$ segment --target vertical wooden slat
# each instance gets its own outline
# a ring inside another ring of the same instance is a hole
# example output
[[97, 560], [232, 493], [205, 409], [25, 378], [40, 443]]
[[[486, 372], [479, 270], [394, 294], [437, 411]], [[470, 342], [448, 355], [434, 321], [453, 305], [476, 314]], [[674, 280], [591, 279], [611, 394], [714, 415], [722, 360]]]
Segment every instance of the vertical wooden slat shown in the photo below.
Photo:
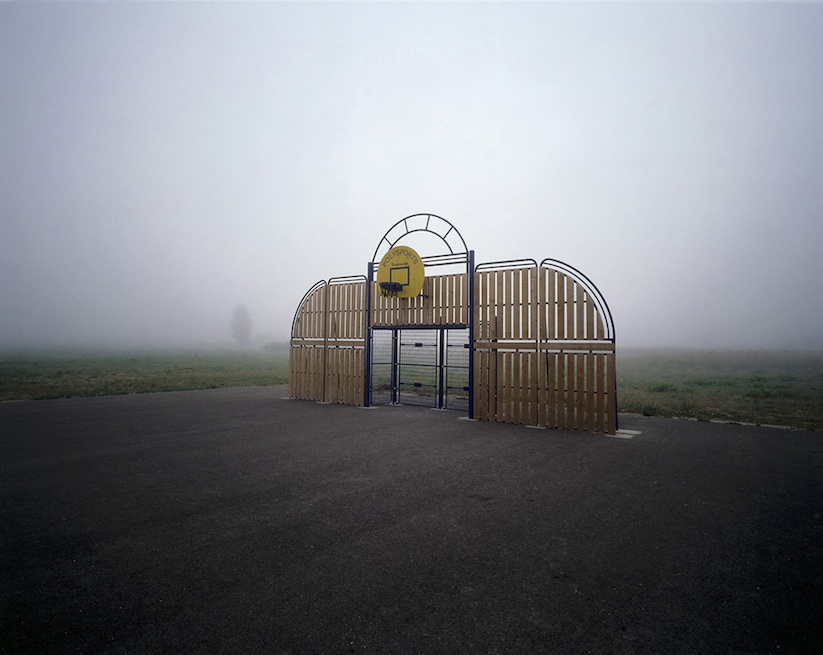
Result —
[[503, 339], [509, 339], [513, 338], [513, 322], [514, 316], [513, 293], [513, 271], [508, 271], [503, 275], [505, 284], [504, 292], [505, 294], [505, 302], [504, 306], [506, 311], [504, 326], [504, 330]]
[[516, 269], [510, 272], [510, 276], [512, 283], [512, 330], [509, 338], [516, 339], [520, 339], [521, 317], [520, 296], [521, 288], [520, 277], [521, 269]]
[[537, 342], [540, 338], [538, 330], [539, 308], [540, 308], [539, 301], [538, 276], [539, 272], [537, 267], [532, 267], [529, 273], [529, 306], [530, 330], [528, 338]]
[[521, 395], [520, 390], [521, 374], [520, 365], [521, 355], [519, 351], [514, 351], [511, 356], [512, 360], [512, 366], [511, 385], [512, 389], [511, 398], [511, 412], [510, 417], [512, 422], [517, 424], [520, 423], [520, 418], [521, 414], [520, 409]]
[[565, 313], [566, 297], [565, 292], [566, 288], [565, 281], [565, 276], [559, 273], [555, 273], [556, 278], [554, 288], [556, 295], [556, 323], [553, 336], [550, 338], [560, 340], [565, 339], [565, 324], [566, 326]]
[[540, 360], [540, 351], [535, 349], [530, 358], [529, 365], [529, 425], [540, 425], [540, 419], [539, 410], [541, 402], [540, 396], [541, 388], [540, 379], [538, 375], [538, 367]]
[[521, 365], [520, 392], [520, 404], [521, 410], [518, 423], [526, 425], [531, 424], [531, 395], [532, 389], [531, 384], [530, 366], [532, 353], [529, 351], [524, 351], [520, 353]]
[[577, 371], [576, 362], [577, 358], [576, 353], [567, 353], [567, 375], [568, 379], [567, 388], [567, 404], [568, 422], [567, 429], [572, 430], [576, 430], [577, 412]]
[[605, 402], [605, 355], [602, 353], [596, 353], [596, 373], [595, 396], [595, 411], [596, 415], [595, 426], [595, 432], [603, 432], [605, 428], [605, 418], [604, 414]]
[[488, 420], [488, 395], [490, 386], [488, 372], [488, 351], [475, 351], [475, 409], [480, 420]]
[[460, 322], [464, 324], [469, 324], [470, 320], [471, 320], [468, 314], [470, 306], [469, 298], [470, 284], [469, 275], [473, 275], [473, 271], [468, 273], [460, 275], [461, 291], [461, 313]]
[[576, 353], [577, 375], [577, 386], [576, 397], [577, 407], [576, 414], [577, 414], [575, 426], [577, 430], [582, 431], [585, 429], [585, 409], [586, 405], [585, 368], [585, 353]]
[[505, 384], [504, 388], [505, 398], [505, 403], [504, 414], [506, 422], [512, 422], [514, 399], [514, 390], [513, 385], [514, 381], [513, 368], [515, 356], [515, 352], [509, 351], [505, 353]]
[[559, 354], [558, 381], [558, 398], [559, 404], [558, 411], [563, 420], [559, 422], [563, 429], [571, 429], [571, 422], [572, 400], [570, 396], [572, 386], [570, 380], [573, 375], [573, 367], [570, 366], [569, 358], [569, 354], [562, 350]]
[[594, 315], [594, 304], [591, 297], [586, 293], [586, 329], [583, 337], [588, 340], [592, 340], [598, 338], [595, 336]]
[[585, 387], [586, 393], [586, 430], [590, 432], [595, 432], [594, 402], [596, 389], [595, 384], [595, 354], [590, 352], [585, 355], [586, 361], [586, 383]]
[[606, 356], [607, 370], [606, 392], [608, 400], [607, 405], [608, 418], [607, 423], [607, 429], [609, 434], [614, 434], [616, 430], [616, 423], [617, 419], [616, 412], [616, 399], [614, 398], [615, 380], [615, 354], [612, 352]]
[[565, 390], [564, 389], [565, 382], [564, 377], [564, 373], [565, 369], [563, 361], [564, 354], [561, 352], [552, 353], [551, 360], [553, 367], [551, 394], [551, 401], [549, 406], [552, 413], [552, 419], [551, 426], [559, 428], [564, 427], [564, 411], [563, 407]]
[[449, 324], [455, 324], [459, 322], [458, 314], [459, 306], [459, 293], [457, 276], [453, 274], [449, 276], [449, 291], [450, 297], [449, 302], [450, 310]]
[[486, 272], [482, 274], [483, 285], [481, 303], [482, 301], [484, 309], [483, 316], [483, 326], [483, 339], [487, 341], [491, 339], [491, 299], [490, 290], [491, 286], [490, 281], [490, 274]]

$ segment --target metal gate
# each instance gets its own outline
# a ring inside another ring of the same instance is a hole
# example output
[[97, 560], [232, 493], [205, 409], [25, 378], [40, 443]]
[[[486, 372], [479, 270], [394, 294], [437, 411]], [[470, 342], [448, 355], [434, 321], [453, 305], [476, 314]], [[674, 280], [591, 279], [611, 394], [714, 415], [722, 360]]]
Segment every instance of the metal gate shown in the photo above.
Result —
[[375, 405], [394, 403], [464, 411], [469, 410], [469, 371], [470, 351], [469, 328], [394, 328], [373, 330], [372, 343], [371, 402]]

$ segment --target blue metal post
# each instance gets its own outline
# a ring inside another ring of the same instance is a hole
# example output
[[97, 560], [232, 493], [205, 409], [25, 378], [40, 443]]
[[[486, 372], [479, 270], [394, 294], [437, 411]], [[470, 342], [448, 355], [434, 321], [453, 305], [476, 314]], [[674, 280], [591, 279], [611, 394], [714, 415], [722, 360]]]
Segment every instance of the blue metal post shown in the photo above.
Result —
[[467, 265], [469, 280], [469, 313], [468, 317], [469, 329], [469, 380], [468, 417], [474, 420], [474, 406], [475, 384], [474, 379], [475, 325], [475, 254], [473, 250], [468, 251], [468, 261]]
[[365, 346], [364, 397], [364, 407], [371, 407], [371, 389], [372, 383], [371, 379], [372, 341], [372, 323], [371, 296], [373, 276], [373, 262], [368, 262], [365, 293], [366, 297]]

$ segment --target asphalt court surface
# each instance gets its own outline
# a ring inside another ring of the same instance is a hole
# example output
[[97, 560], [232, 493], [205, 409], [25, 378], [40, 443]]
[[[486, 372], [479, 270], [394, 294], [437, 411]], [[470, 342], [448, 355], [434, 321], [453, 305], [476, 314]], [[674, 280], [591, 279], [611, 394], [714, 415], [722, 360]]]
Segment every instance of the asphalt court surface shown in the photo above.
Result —
[[640, 433], [619, 438], [460, 420], [460, 414], [412, 407], [355, 408], [286, 399], [285, 386], [0, 404], [0, 539], [2, 575], [0, 653], [823, 653], [823, 433], [622, 416], [620, 427]]

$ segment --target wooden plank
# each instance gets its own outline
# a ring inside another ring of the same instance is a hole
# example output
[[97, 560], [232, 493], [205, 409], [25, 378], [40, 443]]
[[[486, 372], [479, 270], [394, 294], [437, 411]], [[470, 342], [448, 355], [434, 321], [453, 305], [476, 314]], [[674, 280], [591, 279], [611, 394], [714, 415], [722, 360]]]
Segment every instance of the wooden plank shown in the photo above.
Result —
[[483, 337], [483, 317], [484, 313], [481, 305], [482, 301], [481, 273], [472, 273], [474, 276], [472, 317], [474, 328], [474, 336], [475, 340]]
[[520, 298], [521, 284], [520, 276], [521, 270], [516, 268], [510, 272], [510, 277], [512, 284], [512, 296], [511, 300], [512, 320], [512, 328], [510, 336], [514, 339], [521, 339], [521, 302]]
[[538, 365], [540, 358], [540, 352], [533, 352], [529, 354], [529, 372], [530, 376], [529, 385], [529, 425], [540, 425], [540, 418], [538, 411], [540, 404], [540, 400], [539, 396], [540, 390], [540, 380], [538, 376]]
[[485, 315], [483, 297], [483, 274], [477, 271], [474, 275], [473, 301], [474, 323], [474, 336], [475, 340], [481, 339], [485, 338], [485, 328], [484, 330]]
[[367, 317], [366, 312], [366, 294], [367, 290], [366, 285], [366, 281], [359, 282], [358, 291], [358, 328], [356, 336], [359, 339], [365, 339], [367, 334], [366, 325], [366, 321]]
[[342, 313], [340, 310], [338, 297], [340, 293], [339, 285], [328, 285], [327, 326], [327, 336], [334, 338], [341, 336], [340, 331], [340, 320], [342, 317]]
[[434, 290], [435, 286], [435, 282], [433, 278], [427, 278], [426, 294], [428, 295], [427, 302], [427, 308], [425, 314], [425, 319], [428, 324], [435, 324], [436, 320], [435, 316], [436, 304], [436, 299]]
[[328, 340], [320, 338], [316, 338], [314, 339], [299, 339], [292, 340], [291, 344], [295, 346], [302, 346], [321, 347], [327, 343], [334, 347], [344, 346], [353, 347], [365, 345], [365, 339], [332, 339]]
[[567, 381], [566, 408], [568, 420], [566, 428], [574, 431], [576, 417], [575, 413], [576, 405], [576, 379], [575, 354], [566, 354], [566, 369]]
[[585, 293], [586, 303], [586, 327], [584, 335], [584, 339], [589, 340], [595, 339], [594, 316], [594, 304], [590, 295]]
[[331, 379], [335, 367], [334, 366], [335, 352], [330, 349], [324, 349], [325, 362], [324, 371], [324, 378], [323, 387], [324, 393], [321, 399], [325, 402], [334, 402], [334, 387], [331, 383]]
[[556, 271], [556, 280], [554, 289], [556, 294], [556, 324], [553, 339], [567, 339], [565, 331], [566, 321], [565, 315], [566, 305], [566, 291], [565, 276]]
[[346, 301], [346, 312], [347, 314], [345, 324], [346, 325], [345, 336], [351, 338], [354, 333], [355, 327], [355, 295], [354, 282], [351, 283], [347, 283], [345, 291]]
[[548, 310], [549, 305], [548, 298], [549, 271], [543, 268], [535, 270], [538, 277], [538, 298], [535, 308], [538, 324], [538, 328], [537, 339], [540, 341], [549, 339]]
[[560, 422], [559, 418], [560, 390], [559, 376], [560, 372], [560, 355], [557, 353], [547, 353], [548, 369], [548, 401], [547, 405], [548, 409], [548, 427], [554, 428], [559, 427]]
[[339, 375], [339, 402], [342, 404], [348, 404], [349, 388], [349, 364], [351, 349], [338, 349], [339, 351], [340, 364]]
[[558, 426], [564, 429], [570, 429], [569, 417], [570, 403], [569, 393], [570, 389], [568, 368], [568, 354], [559, 352], [558, 359]]
[[504, 417], [506, 422], [512, 422], [514, 395], [513, 383], [514, 385], [513, 366], [515, 353], [505, 351], [502, 355], [506, 364], [505, 368], [504, 391], [505, 396]]
[[577, 367], [577, 387], [576, 396], [577, 406], [576, 429], [582, 432], [585, 428], [586, 387], [585, 370], [585, 359], [587, 355], [583, 353], [576, 353], [575, 356]]
[[502, 341], [480, 342], [476, 341], [476, 343], [483, 343], [485, 347], [491, 350], [537, 350], [537, 343], [529, 341]]
[[609, 352], [613, 351], [615, 345], [611, 342], [607, 342], [577, 341], [570, 340], [566, 341], [547, 341], [541, 342], [540, 347], [547, 350], [570, 352], [585, 352], [600, 351]]
[[537, 382], [536, 390], [537, 412], [537, 420], [536, 425], [547, 426], [547, 410], [546, 405], [548, 401], [547, 396], [547, 382], [548, 378], [547, 365], [547, 354], [541, 350], [538, 349], [535, 354]]
[[344, 300], [346, 309], [345, 336], [351, 338], [354, 333], [355, 309], [354, 283], [348, 283], [344, 291], [345, 298]]
[[526, 425], [531, 424], [531, 379], [530, 370], [531, 358], [533, 353], [520, 351], [519, 356], [521, 360], [520, 403], [521, 408], [520, 423]]
[[585, 290], [579, 285], [575, 284], [576, 302], [575, 300], [576, 312], [575, 339], [582, 341], [585, 340]]
[[590, 432], [595, 432], [594, 415], [595, 403], [594, 405], [596, 387], [595, 384], [595, 359], [596, 355], [592, 353], [585, 354], [586, 364], [586, 430]]
[[529, 306], [530, 328], [528, 338], [536, 341], [540, 339], [538, 328], [538, 323], [540, 304], [539, 306], [538, 271], [536, 266], [529, 269]]
[[491, 298], [491, 279], [489, 271], [482, 274], [483, 279], [482, 302], [484, 307], [483, 320], [483, 332], [484, 338], [490, 340], [492, 332], [491, 325], [492, 316], [493, 314], [491, 310], [492, 305]]
[[608, 414], [607, 421], [607, 433], [614, 434], [616, 430], [617, 415], [616, 417], [617, 407], [615, 393], [615, 358], [614, 353], [606, 354], [607, 370], [607, 386], [606, 390], [608, 402], [607, 403], [607, 410]]
[[466, 273], [457, 274], [458, 301], [459, 311], [457, 321], [460, 323], [468, 324], [469, 319], [468, 315], [469, 301], [469, 275]]
[[596, 373], [595, 396], [595, 410], [596, 414], [595, 427], [595, 432], [602, 433], [605, 429], [605, 382], [606, 378], [605, 373], [605, 355], [601, 352], [593, 356], [596, 358]]
[[462, 295], [460, 284], [460, 278], [459, 274], [453, 274], [451, 284], [452, 302], [451, 300], [452, 312], [451, 323], [460, 323], [460, 314]]
[[489, 391], [490, 387], [489, 380], [489, 353], [486, 351], [475, 351], [476, 362], [475, 373], [475, 410], [480, 420], [489, 420]]
[[505, 296], [504, 305], [504, 329], [502, 338], [513, 338], [513, 322], [514, 310], [512, 294], [513, 276], [513, 271], [500, 272], [504, 280], [504, 292]]
[[335, 299], [336, 289], [331, 286], [326, 286], [326, 298], [325, 309], [326, 313], [325, 320], [325, 329], [324, 334], [328, 337], [336, 338], [337, 334], [336, 327]]
[[339, 386], [339, 402], [342, 404], [349, 404], [349, 375], [350, 357], [351, 349], [339, 349], [340, 363]]
[[362, 406], [364, 397], [365, 387], [365, 377], [363, 374], [365, 366], [365, 348], [361, 349], [355, 349], [355, 359], [354, 363], [356, 379], [356, 401], [354, 404], [358, 406]]
[[347, 380], [346, 384], [347, 392], [347, 403], [350, 405], [357, 405], [358, 403], [357, 395], [358, 383], [358, 377], [356, 369], [356, 350], [349, 348], [347, 354]]
[[353, 305], [352, 318], [352, 329], [351, 336], [354, 338], [360, 338], [361, 326], [361, 291], [362, 283], [359, 282], [352, 285], [352, 301]]
[[519, 424], [521, 414], [520, 410], [521, 400], [521, 369], [520, 365], [521, 355], [518, 351], [511, 354], [512, 362], [511, 391], [512, 409], [510, 416], [513, 423]]

